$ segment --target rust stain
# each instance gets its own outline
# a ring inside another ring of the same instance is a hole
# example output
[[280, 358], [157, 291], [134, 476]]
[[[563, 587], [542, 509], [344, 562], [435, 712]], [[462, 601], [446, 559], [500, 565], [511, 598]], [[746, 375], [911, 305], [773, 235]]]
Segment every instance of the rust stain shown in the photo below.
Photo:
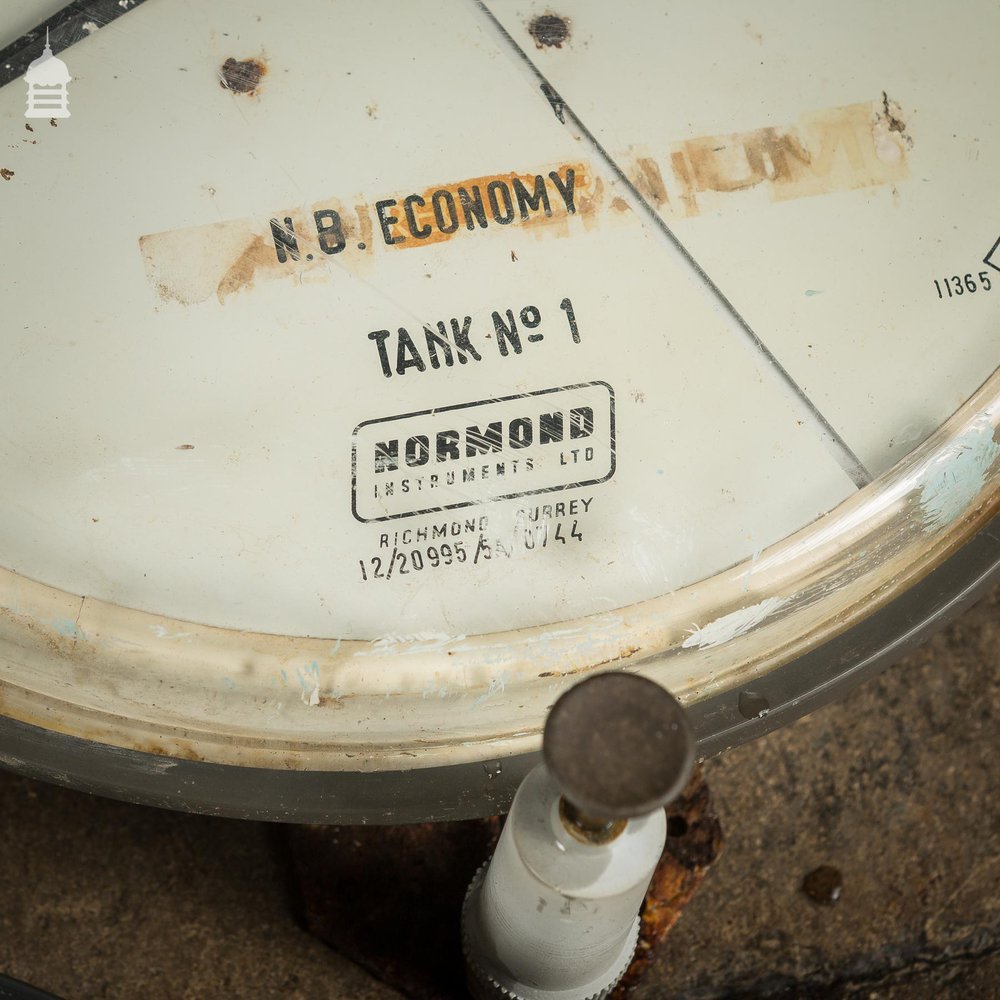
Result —
[[185, 740], [174, 738], [170, 738], [161, 743], [151, 740], [138, 740], [134, 742], [131, 748], [141, 753], [193, 761], [200, 761], [205, 759], [195, 751], [193, 744]]
[[[609, 220], [610, 216], [604, 211], [606, 201], [607, 187], [605, 180], [600, 176], [595, 176], [592, 182], [578, 196], [577, 215], [582, 223], [583, 230], [588, 233], [593, 231]], [[553, 234], [560, 237], [568, 237], [570, 233], [568, 219], [564, 218], [557, 227], [552, 230]], [[534, 235], [541, 235], [542, 230], [536, 230]], [[621, 216], [615, 215], [616, 221]]]
[[900, 106], [889, 98], [886, 91], [882, 91], [882, 112], [889, 131], [899, 133], [912, 149], [912, 140], [906, 131], [906, 124], [900, 117], [903, 113]]
[[592, 184], [580, 194], [578, 212], [586, 221], [595, 222], [597, 214], [604, 201], [605, 189], [605, 180], [599, 176], [594, 178]]
[[41, 642], [49, 652], [56, 656], [67, 660], [75, 657], [77, 653], [77, 646], [82, 634], [78, 630], [68, 634], [62, 633], [10, 608], [0, 607], [0, 617], [12, 623], [17, 627], [25, 629], [35, 638]]
[[244, 60], [237, 60], [231, 57], [227, 58], [220, 69], [220, 87], [234, 92], [251, 96], [257, 96], [262, 77], [267, 74], [267, 63], [261, 56]]
[[538, 49], [554, 47], [559, 48], [570, 39], [570, 27], [571, 23], [568, 18], [549, 12], [534, 18], [529, 24], [528, 29]]
[[15, 172], [7, 168], [0, 168], [0, 177], [7, 181], [11, 179], [15, 176]]
[[[326, 280], [330, 245], [318, 233], [315, 213], [319, 212], [324, 223], [336, 215], [345, 247], [354, 247], [353, 266], [358, 270], [365, 257], [356, 250], [370, 247], [371, 222], [363, 205], [358, 207], [356, 218], [344, 210], [341, 204], [331, 199], [308, 208], [280, 212], [270, 221], [240, 219], [140, 236], [139, 246], [148, 278], [160, 299], [190, 305], [216, 298], [221, 303], [233, 294], [252, 288], [262, 280], [283, 278]], [[272, 225], [294, 242], [296, 250], [283, 261], [278, 258]]]
[[773, 202], [878, 185], [892, 185], [908, 175], [905, 159], [906, 142], [885, 118], [884, 136], [873, 135], [873, 122], [878, 123], [880, 108], [869, 102], [836, 108], [804, 115], [795, 126], [759, 128], [748, 132], [689, 139], [674, 146], [670, 155], [672, 181], [680, 188], [682, 215], [693, 216], [716, 204], [717, 196], [759, 188], [766, 190]]
[[690, 217], [699, 214], [699, 207], [692, 188], [690, 171], [683, 152], [673, 151], [670, 157], [671, 166], [681, 186], [680, 202], [683, 207], [683, 215]]
[[586, 216], [596, 210], [601, 179], [593, 177], [585, 163], [572, 163], [538, 173], [513, 173], [488, 175], [429, 187], [419, 192], [399, 195], [376, 203], [376, 212], [388, 246], [403, 249], [439, 244], [462, 235], [486, 229], [516, 225], [522, 229], [563, 223], [572, 215]]
[[621, 662], [621, 660], [628, 659], [640, 652], [640, 647], [628, 646], [620, 650], [618, 656], [603, 661], [593, 666], [598, 667], [613, 663]]
[[354, 209], [358, 224], [355, 234], [358, 240], [356, 246], [358, 250], [366, 250], [373, 245], [373, 232], [371, 216], [366, 205], [362, 204], [357, 204]]
[[[767, 166], [764, 156], [770, 156], [772, 145], [777, 146], [777, 140], [772, 144], [773, 131], [766, 129], [731, 142], [713, 137], [685, 142], [682, 152], [691, 169], [691, 174], [699, 191], [729, 192], [746, 190], [767, 180]], [[784, 170], [784, 158], [779, 158], [774, 166], [777, 171]], [[803, 156], [809, 156], [803, 149]]]
[[274, 252], [273, 244], [260, 234], [252, 238], [241, 253], [233, 262], [217, 284], [216, 293], [220, 302], [224, 301], [226, 297], [254, 284], [258, 270], [278, 267]]
[[[883, 163], [894, 164], [901, 162], [906, 151], [913, 148], [913, 140], [907, 131], [906, 123], [903, 119], [903, 111], [900, 105], [890, 99], [884, 90], [881, 105], [874, 114], [871, 121], [871, 137], [875, 147], [876, 154]], [[898, 202], [898, 193], [894, 190], [894, 201]]]
[[[266, 279], [292, 277], [298, 282], [329, 279], [334, 267], [358, 273], [386, 251], [439, 245], [484, 231], [495, 234], [512, 226], [533, 232], [537, 237], [560, 237], [635, 220], [628, 201], [614, 193], [614, 183], [580, 162], [541, 168], [538, 172], [495, 173], [389, 196], [352, 200], [346, 210], [336, 199], [255, 219], [241, 219], [140, 236], [139, 245], [150, 283], [162, 299], [191, 305], [215, 297], [219, 302]], [[768, 126], [745, 132], [692, 138], [671, 144], [658, 155], [631, 150], [625, 171], [640, 196], [666, 219], [693, 218], [705, 212], [723, 210], [733, 198], [757, 196], [774, 202], [879, 185], [894, 189], [909, 174], [905, 155], [912, 144], [901, 109], [884, 94], [880, 100], [808, 113], [790, 127]], [[1, 172], [8, 181], [13, 171]]]
[[610, 994], [611, 1000], [623, 1000], [632, 995], [655, 957], [657, 950], [697, 891], [711, 867], [722, 853], [724, 842], [722, 827], [713, 805], [710, 792], [701, 768], [697, 766], [689, 783], [680, 797], [668, 806], [668, 836], [664, 851], [654, 873], [640, 912], [640, 933], [635, 953], [626, 974]]
[[176, 450], [183, 451], [192, 450], [196, 447], [192, 444], [183, 444], [176, 446]]
[[561, 671], [548, 671], [537, 674], [539, 678], [556, 677], [569, 677], [582, 673], [595, 670], [611, 664], [617, 664], [624, 660], [632, 657], [641, 651], [639, 647], [627, 646], [620, 650], [618, 655], [593, 664], [589, 663], [569, 670]]
[[654, 159], [649, 156], [641, 156], [636, 158], [630, 178], [637, 191], [656, 207], [660, 208], [669, 202], [669, 199], [660, 168]]

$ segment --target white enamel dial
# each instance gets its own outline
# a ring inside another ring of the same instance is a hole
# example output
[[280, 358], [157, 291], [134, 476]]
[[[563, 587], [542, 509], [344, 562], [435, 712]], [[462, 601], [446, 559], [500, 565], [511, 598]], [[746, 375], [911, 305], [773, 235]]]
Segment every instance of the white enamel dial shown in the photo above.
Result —
[[[146, 0], [57, 54], [69, 71], [69, 118], [26, 118], [26, 82], [19, 76], [1, 89], [0, 565], [11, 648], [39, 629], [58, 646], [5, 656], [6, 715], [110, 744], [261, 766], [381, 770], [498, 757], [534, 746], [545, 706], [576, 672], [634, 664], [694, 703], [833, 634], [895, 581], [922, 573], [987, 513], [997, 478], [995, 389], [983, 388], [997, 367], [1000, 266], [994, 73], [997, 5], [734, 5], [487, 2], [338, 4]], [[60, 5], [20, 0], [0, 13], [0, 46], [53, 15]], [[896, 518], [903, 541], [878, 553], [863, 537]], [[40, 720], [48, 701], [58, 702], [58, 724]]]

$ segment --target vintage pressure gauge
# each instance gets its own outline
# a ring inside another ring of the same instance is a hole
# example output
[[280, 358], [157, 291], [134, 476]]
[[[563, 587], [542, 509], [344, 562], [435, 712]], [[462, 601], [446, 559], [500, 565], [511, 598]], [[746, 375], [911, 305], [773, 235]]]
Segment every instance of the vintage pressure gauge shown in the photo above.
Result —
[[[997, 5], [597, 3], [369, 3], [128, 0], [73, 5], [17, 0], [0, 13], [0, 221], [0, 716], [0, 762], [31, 774], [138, 801], [266, 818], [385, 821], [477, 815], [505, 805], [536, 756], [546, 708], [584, 674], [622, 668], [654, 678], [686, 704], [705, 754], [793, 718], [899, 650], [970, 598], [1000, 558], [993, 518], [1000, 498], [1000, 206], [994, 73]], [[68, 114], [26, 117], [36, 83]]]

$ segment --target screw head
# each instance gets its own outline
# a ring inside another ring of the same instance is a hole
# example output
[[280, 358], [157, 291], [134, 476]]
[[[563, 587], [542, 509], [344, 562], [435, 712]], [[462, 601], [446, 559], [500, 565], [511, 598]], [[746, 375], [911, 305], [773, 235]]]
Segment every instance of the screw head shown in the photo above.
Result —
[[639, 675], [616, 672], [594, 675], [571, 688], [558, 699], [547, 718], [543, 736], [543, 756], [548, 769], [567, 800], [580, 811], [594, 817], [629, 818], [649, 813], [678, 797], [689, 779], [694, 763], [695, 739], [684, 709], [664, 687]]

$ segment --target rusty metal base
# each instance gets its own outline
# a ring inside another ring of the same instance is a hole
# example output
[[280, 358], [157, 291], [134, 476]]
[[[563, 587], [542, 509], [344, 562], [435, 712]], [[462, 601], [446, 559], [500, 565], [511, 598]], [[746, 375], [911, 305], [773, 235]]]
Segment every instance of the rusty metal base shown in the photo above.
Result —
[[[312, 934], [387, 984], [416, 1000], [465, 1000], [467, 996], [459, 931], [461, 905], [467, 887], [478, 866], [491, 855], [503, 824], [500, 816], [481, 820], [390, 827], [308, 826], [289, 828], [288, 835], [303, 923]], [[633, 963], [612, 996], [617, 1000], [627, 997], [654, 958], [656, 949], [679, 917], [723, 848], [721, 825], [713, 810], [709, 790], [699, 767], [680, 798], [668, 810], [668, 840], [643, 905], [639, 943]]]

